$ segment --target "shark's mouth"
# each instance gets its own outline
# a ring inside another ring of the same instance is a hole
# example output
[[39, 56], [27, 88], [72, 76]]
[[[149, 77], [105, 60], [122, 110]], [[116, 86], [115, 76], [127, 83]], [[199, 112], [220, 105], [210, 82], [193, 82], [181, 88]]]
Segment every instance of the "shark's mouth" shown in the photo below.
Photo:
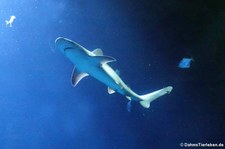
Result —
[[75, 49], [72, 47], [66, 47], [68, 48], [64, 48], [64, 52], [68, 50]]

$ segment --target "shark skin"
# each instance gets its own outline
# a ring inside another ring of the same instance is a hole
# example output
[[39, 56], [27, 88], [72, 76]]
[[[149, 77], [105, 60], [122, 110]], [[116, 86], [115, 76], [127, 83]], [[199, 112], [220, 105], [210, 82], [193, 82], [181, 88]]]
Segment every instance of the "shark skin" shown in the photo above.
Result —
[[117, 92], [123, 95], [129, 100], [134, 100], [140, 102], [141, 105], [145, 108], [149, 108], [151, 102], [160, 97], [171, 92], [173, 88], [172, 86], [169, 86], [153, 92], [143, 95], [139, 95], [129, 88], [123, 81], [119, 76], [117, 71], [114, 71], [108, 64], [109, 62], [113, 62], [117, 60], [111, 56], [107, 56], [103, 55], [103, 53], [101, 49], [97, 49], [93, 51], [90, 51], [85, 48], [77, 43], [69, 39], [61, 37], [58, 37], [55, 41], [55, 45], [58, 50], [59, 50], [75, 65], [72, 73], [71, 80], [72, 84], [74, 87], [78, 84], [80, 80], [87, 76], [91, 76], [108, 86], [108, 93], [111, 94], [115, 92]]

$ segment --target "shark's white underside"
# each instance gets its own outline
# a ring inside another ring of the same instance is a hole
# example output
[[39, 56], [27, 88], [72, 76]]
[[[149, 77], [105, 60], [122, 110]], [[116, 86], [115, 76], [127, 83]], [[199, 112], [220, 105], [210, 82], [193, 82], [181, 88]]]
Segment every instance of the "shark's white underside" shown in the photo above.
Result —
[[91, 52], [85, 48], [73, 41], [62, 37], [58, 37], [55, 42], [56, 48], [60, 50], [75, 66], [71, 77], [71, 81], [73, 86], [76, 86], [81, 79], [89, 75], [100, 81], [106, 85], [108, 86], [108, 92], [111, 94], [115, 92], [117, 92], [123, 95], [129, 100], [134, 100], [139, 101], [141, 105], [145, 108], [149, 108], [151, 102], [159, 97], [171, 92], [173, 88], [170, 86], [164, 88], [148, 94], [143, 95], [139, 95], [129, 88], [123, 81], [119, 76], [118, 71], [114, 71], [107, 63], [111, 62], [116, 61], [113, 57], [103, 55], [103, 53], [101, 49], [97, 49]]

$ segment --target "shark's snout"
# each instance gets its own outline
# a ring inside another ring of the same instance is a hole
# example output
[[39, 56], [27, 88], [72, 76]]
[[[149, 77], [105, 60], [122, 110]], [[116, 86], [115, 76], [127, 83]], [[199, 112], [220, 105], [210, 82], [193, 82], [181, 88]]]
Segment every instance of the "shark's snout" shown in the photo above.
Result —
[[64, 38], [62, 37], [58, 37], [55, 41], [55, 45], [56, 49], [57, 49], [62, 52], [64, 53], [64, 48], [62, 43], [64, 42]]
[[67, 50], [70, 49], [74, 48], [73, 47], [73, 43], [68, 39], [62, 37], [58, 37], [55, 41], [55, 47], [60, 51], [63, 53]]

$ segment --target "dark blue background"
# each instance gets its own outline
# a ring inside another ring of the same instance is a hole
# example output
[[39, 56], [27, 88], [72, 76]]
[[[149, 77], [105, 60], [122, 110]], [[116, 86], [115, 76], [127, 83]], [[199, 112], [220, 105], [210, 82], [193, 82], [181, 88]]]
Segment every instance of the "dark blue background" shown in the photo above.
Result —
[[[176, 0], [172, 1], [156, 0], [114, 0], [110, 1], [98, 0], [91, 1], [75, 0], [32, 0], [27, 1], [11, 0], [1, 0], [0, 9], [0, 133], [0, 148], [7, 149], [11, 148], [34, 149], [46, 148], [83, 149], [122, 149], [179, 148], [180, 142], [203, 143], [224, 143], [225, 123], [224, 101], [225, 79], [224, 41], [225, 37], [225, 5], [223, 1], [184, 1]], [[108, 95], [106, 86], [92, 78], [86, 78], [74, 89], [70, 84], [70, 77], [73, 67], [72, 63], [59, 52], [55, 50], [54, 41], [59, 36], [69, 38], [79, 43], [91, 51], [97, 48], [103, 49], [104, 54], [115, 57], [117, 62], [109, 64], [114, 68], [120, 70], [121, 78], [135, 91], [140, 94], [147, 93], [169, 85], [174, 87], [172, 93], [153, 102], [150, 109], [145, 109], [135, 103], [131, 112], [127, 112], [126, 107], [127, 99], [118, 94]], [[193, 57], [194, 61], [189, 69], [181, 69], [176, 66], [183, 57]], [[5, 27], [5, 20], [9, 19], [10, 15], [15, 15], [16, 19], [12, 28]]]

